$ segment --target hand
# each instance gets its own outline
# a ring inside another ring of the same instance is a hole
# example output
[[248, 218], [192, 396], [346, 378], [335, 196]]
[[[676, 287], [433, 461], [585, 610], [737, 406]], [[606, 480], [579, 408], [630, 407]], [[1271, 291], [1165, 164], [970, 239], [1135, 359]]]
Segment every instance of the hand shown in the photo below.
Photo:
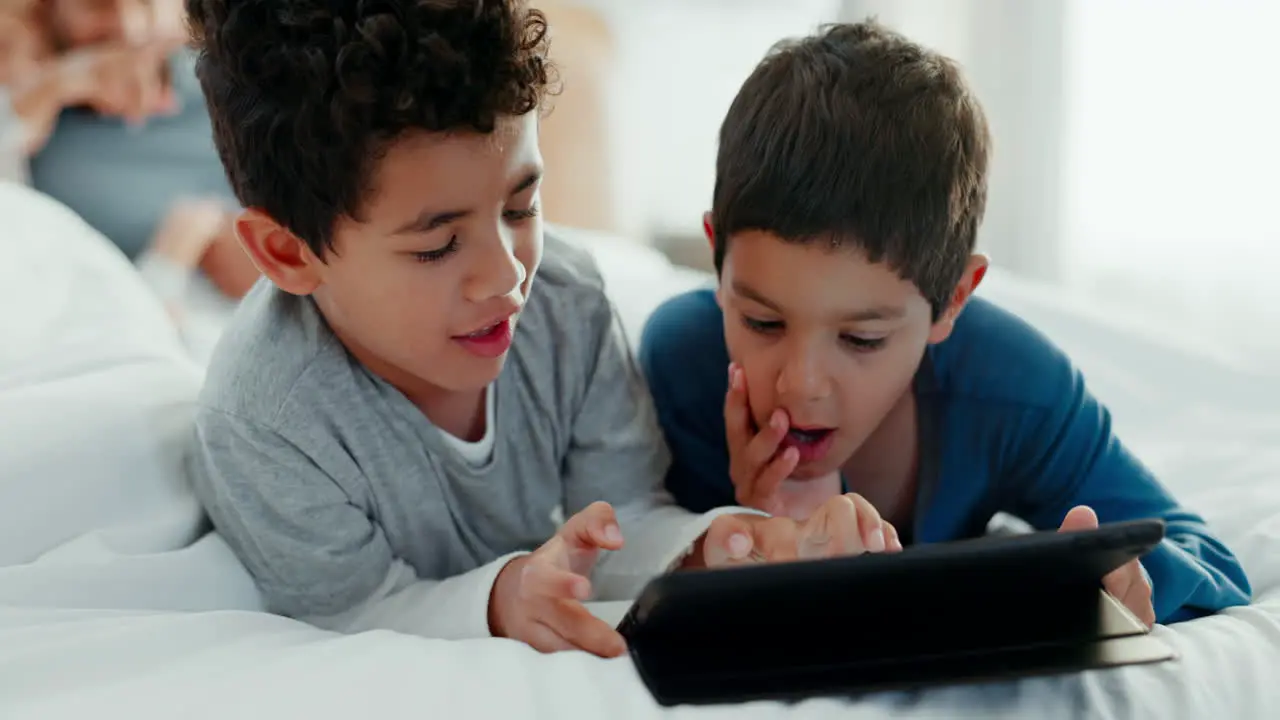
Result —
[[229, 223], [229, 214], [221, 202], [217, 200], [193, 199], [185, 199], [175, 202], [152, 238], [150, 249], [181, 268], [194, 270], [214, 240], [225, 231]]
[[261, 273], [236, 236], [232, 217], [227, 217], [221, 228], [214, 237], [200, 260], [200, 268], [208, 278], [226, 297], [237, 300], [243, 297], [261, 277]]
[[36, 24], [32, 22], [26, 8], [14, 8], [7, 11], [0, 10], [0, 85], [10, 86], [37, 73], [41, 59], [47, 51], [47, 44]]
[[803, 559], [885, 552], [898, 552], [903, 549], [896, 529], [891, 523], [882, 519], [875, 507], [858, 493], [849, 493], [832, 498], [821, 505], [815, 513], [801, 525], [798, 555]]
[[616, 657], [625, 652], [625, 642], [616, 630], [590, 613], [582, 603], [591, 593], [589, 574], [601, 549], [616, 550], [622, 548], [623, 540], [612, 507], [603, 502], [596, 502], [570, 518], [555, 536], [533, 553], [509, 562], [498, 575], [490, 598], [489, 621], [493, 635], [522, 641], [542, 652], [580, 649], [604, 657]]
[[[1106, 575], [1103, 580], [1104, 589], [1119, 601], [1143, 623], [1149, 628], [1156, 623], [1152, 597], [1152, 589], [1137, 558]], [[1082, 531], [1096, 529], [1100, 524], [1095, 512], [1087, 506], [1077, 506], [1068, 512], [1060, 527], [1060, 532]]]
[[754, 427], [747, 392], [745, 375], [737, 363], [731, 363], [729, 369], [729, 387], [725, 398], [724, 415], [729, 456], [729, 471], [738, 504], [777, 515], [785, 514], [777, 490], [798, 466], [799, 454], [795, 448], [788, 448], [778, 454], [778, 449], [789, 428], [789, 419], [783, 410], [775, 410], [765, 427], [757, 432]]
[[181, 41], [169, 37], [135, 45], [91, 46], [69, 52], [58, 61], [68, 105], [86, 104], [100, 114], [123, 117], [132, 124], [140, 124], [152, 115], [169, 114], [178, 111], [178, 102], [168, 75], [168, 59], [171, 52], [181, 45]]
[[902, 547], [896, 530], [891, 523], [883, 520], [873, 506], [859, 495], [851, 493], [832, 498], [825, 503], [803, 524], [790, 518], [739, 514], [719, 516], [713, 521], [686, 567], [722, 567], [758, 562], [781, 562], [860, 554], [867, 552], [899, 552]]
[[59, 115], [68, 103], [64, 92], [59, 72], [47, 66], [35, 65], [21, 76], [16, 78], [10, 87], [13, 112], [21, 122], [23, 133], [22, 150], [28, 155], [33, 155], [43, 148], [52, 133]]

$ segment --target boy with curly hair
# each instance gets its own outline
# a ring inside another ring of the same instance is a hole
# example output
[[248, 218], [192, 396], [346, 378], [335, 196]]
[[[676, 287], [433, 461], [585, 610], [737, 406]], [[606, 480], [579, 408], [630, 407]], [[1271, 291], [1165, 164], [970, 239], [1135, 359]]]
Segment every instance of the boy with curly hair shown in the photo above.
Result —
[[1015, 316], [973, 295], [989, 264], [974, 248], [986, 200], [990, 137], [983, 111], [953, 62], [874, 22], [833, 25], [810, 37], [782, 43], [762, 61], [740, 90], [722, 124], [713, 203], [705, 224], [719, 278], [718, 287], [673, 298], [655, 312], [643, 333], [640, 356], [673, 456], [667, 487], [682, 506], [700, 511], [736, 502], [801, 519], [830, 498], [853, 490], [868, 517], [881, 517], [905, 544], [949, 541], [983, 534], [997, 512], [1017, 516], [1039, 530], [1077, 530], [1126, 519], [1163, 518], [1168, 536], [1155, 551], [1107, 576], [1105, 587], [1146, 623], [1171, 622], [1250, 602], [1250, 583], [1233, 555], [1196, 514], [1183, 507], [1114, 435], [1108, 411], [1090, 393], [1079, 370], [1047, 338]]
[[245, 299], [213, 356], [199, 404], [189, 473], [212, 521], [253, 575], [270, 610], [343, 631], [383, 628], [440, 638], [510, 636], [543, 651], [579, 648], [610, 657], [624, 651], [620, 635], [586, 609], [584, 599], [631, 598], [651, 576], [669, 569], [852, 551], [858, 531], [853, 504], [839, 497], [807, 525], [732, 506], [699, 516], [675, 507], [661, 485], [670, 458], [597, 270], [585, 253], [544, 232], [537, 207], [543, 167], [537, 142], [538, 112], [550, 87], [544, 18], [521, 3], [496, 0], [389, 0], [382, 2], [187, 0], [203, 85], [222, 162], [245, 211], [235, 223], [242, 244], [266, 278]]

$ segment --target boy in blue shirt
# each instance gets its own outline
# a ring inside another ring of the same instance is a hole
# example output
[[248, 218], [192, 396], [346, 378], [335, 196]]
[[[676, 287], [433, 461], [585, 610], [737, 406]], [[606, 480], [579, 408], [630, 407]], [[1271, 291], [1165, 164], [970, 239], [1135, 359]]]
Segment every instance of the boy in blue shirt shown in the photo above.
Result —
[[1049, 340], [1015, 316], [974, 295], [989, 262], [973, 250], [986, 199], [989, 135], [982, 110], [953, 63], [874, 23], [835, 26], [774, 49], [743, 85], [722, 125], [714, 199], [705, 223], [719, 277], [718, 287], [672, 298], [653, 315], [642, 337], [641, 358], [674, 459], [666, 484], [679, 503], [696, 512], [736, 502], [800, 519], [831, 497], [852, 491], [864, 528], [880, 528], [886, 540], [865, 543], [867, 551], [981, 535], [997, 512], [1013, 514], [1038, 529], [1076, 530], [1133, 518], [1163, 518], [1168, 537], [1153, 553], [1108, 575], [1104, 586], [1146, 624], [1181, 620], [1250, 602], [1250, 585], [1237, 561], [1197, 515], [1183, 508], [1112, 432], [1109, 413], [1089, 392], [1080, 373]]

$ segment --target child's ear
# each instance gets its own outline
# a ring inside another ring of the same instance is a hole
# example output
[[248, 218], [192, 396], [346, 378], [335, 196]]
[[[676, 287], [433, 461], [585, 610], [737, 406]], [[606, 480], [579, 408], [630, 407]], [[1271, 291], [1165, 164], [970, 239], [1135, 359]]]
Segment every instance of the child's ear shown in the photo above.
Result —
[[245, 251], [259, 271], [265, 275], [281, 290], [296, 295], [309, 295], [319, 287], [321, 278], [317, 267], [320, 261], [303, 241], [273, 219], [258, 210], [251, 209], [243, 212], [237, 217], [234, 224], [236, 233]]
[[989, 258], [980, 254], [974, 254], [969, 259], [961, 279], [955, 289], [947, 306], [933, 324], [930, 332], [929, 343], [935, 344], [947, 340], [954, 328], [954, 323], [984, 277], [989, 267]]

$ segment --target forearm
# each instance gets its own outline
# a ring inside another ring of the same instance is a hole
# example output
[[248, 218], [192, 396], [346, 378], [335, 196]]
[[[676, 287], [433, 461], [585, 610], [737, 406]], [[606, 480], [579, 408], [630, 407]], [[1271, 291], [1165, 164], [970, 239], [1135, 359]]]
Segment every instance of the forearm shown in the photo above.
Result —
[[520, 554], [516, 553], [502, 557], [467, 573], [440, 581], [418, 579], [412, 568], [401, 561], [394, 562], [381, 586], [365, 601], [341, 614], [321, 617], [313, 616], [298, 618], [320, 628], [346, 633], [357, 633], [372, 630], [387, 630], [437, 639], [459, 640], [491, 637], [488, 612], [490, 594], [498, 575], [505, 565]]

